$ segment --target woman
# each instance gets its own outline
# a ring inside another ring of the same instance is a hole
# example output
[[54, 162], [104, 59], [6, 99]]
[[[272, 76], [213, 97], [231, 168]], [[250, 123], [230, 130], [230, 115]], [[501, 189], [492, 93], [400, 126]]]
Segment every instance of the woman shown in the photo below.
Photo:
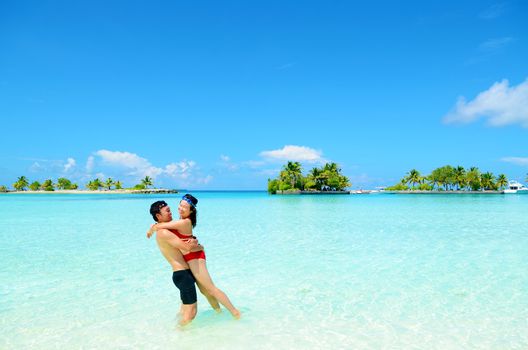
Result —
[[[190, 251], [182, 251], [183, 256], [196, 280], [198, 287], [215, 310], [219, 311], [218, 301], [230, 311], [233, 316], [238, 319], [240, 316], [240, 312], [232, 304], [226, 294], [215, 286], [207, 270], [206, 263], [205, 253], [202, 248], [197, 248]], [[167, 229], [183, 240], [195, 238], [192, 233], [192, 229], [196, 226], [197, 220], [197, 211], [196, 207], [198, 200], [190, 194], [185, 194], [179, 203], [178, 210], [181, 219], [168, 222], [153, 224], [147, 234], [149, 238], [155, 231], [161, 229]]]

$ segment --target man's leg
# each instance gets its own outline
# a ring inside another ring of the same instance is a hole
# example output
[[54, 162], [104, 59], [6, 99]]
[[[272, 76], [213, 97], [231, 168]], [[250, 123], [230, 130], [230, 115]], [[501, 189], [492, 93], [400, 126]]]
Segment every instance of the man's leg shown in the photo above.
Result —
[[182, 303], [181, 309], [181, 315], [180, 324], [183, 325], [190, 323], [196, 315], [197, 311], [197, 298], [195, 285], [195, 281], [194, 277], [188, 268], [187, 270], [181, 270], [173, 272], [173, 281], [176, 286], [180, 291], [180, 295]]
[[197, 311], [197, 303], [193, 303], [195, 304], [182, 304], [182, 306], [181, 311], [182, 309], [181, 317], [179, 323], [182, 327], [188, 324], [195, 318]]

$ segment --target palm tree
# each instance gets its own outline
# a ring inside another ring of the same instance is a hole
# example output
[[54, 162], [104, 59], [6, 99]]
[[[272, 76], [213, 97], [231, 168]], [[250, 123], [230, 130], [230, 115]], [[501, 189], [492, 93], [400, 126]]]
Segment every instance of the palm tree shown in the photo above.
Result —
[[122, 189], [122, 185], [120, 181], [119, 180], [115, 182], [115, 188], [119, 190], [120, 189]]
[[89, 181], [89, 182], [86, 186], [88, 189], [93, 191], [98, 190], [103, 186], [102, 182], [97, 178], [91, 181]]
[[323, 182], [322, 173], [321, 169], [315, 167], [311, 169], [308, 174], [309, 179], [315, 183], [315, 187], [317, 190], [321, 190]]
[[329, 163], [326, 163], [323, 170], [325, 171], [329, 171], [331, 173], [339, 173], [340, 171], [340, 170], [337, 163], [333, 162]]
[[[340, 169], [338, 164], [334, 162], [326, 163], [322, 171], [324, 175], [323, 179], [324, 185], [334, 190], [340, 190], [342, 181], [345, 184], [349, 184], [348, 179], [342, 179], [340, 173], [341, 169]], [[349, 186], [344, 186], [347, 187]]]
[[492, 189], [494, 186], [494, 177], [492, 173], [491, 172], [487, 172], [481, 175], [481, 181], [482, 187], [486, 190]]
[[465, 187], [467, 182], [466, 177], [466, 173], [464, 167], [460, 166], [457, 166], [454, 170], [454, 182], [457, 186], [457, 190], [461, 190], [460, 189]]
[[441, 172], [441, 168], [435, 168], [428, 177], [429, 178], [429, 182], [432, 186], [434, 190], [435, 187], [441, 188], [443, 185], [443, 178]]
[[508, 185], [508, 181], [505, 175], [504, 174], [499, 174], [501, 175], [498, 175], [496, 184], [499, 188], [503, 189], [502, 188]]
[[479, 190], [482, 186], [481, 181], [481, 174], [478, 168], [476, 167], [471, 167], [467, 173], [466, 175], [466, 179], [468, 184], [471, 189], [471, 190], [475, 191]]
[[72, 185], [71, 181], [69, 179], [65, 178], [59, 178], [56, 185], [58, 189], [67, 190], [71, 189]]
[[46, 179], [41, 185], [41, 189], [45, 191], [54, 191], [54, 185], [51, 179]]
[[412, 183], [414, 188], [414, 186], [416, 183], [420, 183], [422, 180], [422, 178], [420, 174], [416, 169], [413, 169], [409, 171], [406, 178], [406, 182], [408, 183]]
[[111, 190], [112, 185], [114, 185], [114, 180], [113, 182], [112, 178], [109, 178], [105, 181], [104, 186], [109, 190]]
[[35, 191], [39, 190], [41, 186], [41, 184], [37, 181], [32, 182], [29, 186], [30, 190]]
[[141, 183], [146, 187], [144, 188], [148, 188], [148, 186], [153, 186], [153, 181], [151, 177], [147, 176], [145, 176], [145, 178], [141, 180]]
[[295, 186], [302, 176], [302, 168], [300, 163], [298, 162], [294, 162], [288, 161], [288, 163], [283, 168], [287, 175], [290, 181], [292, 189], [297, 187]]
[[338, 190], [343, 190], [348, 187], [352, 186], [352, 184], [348, 178], [349, 177], [344, 176], [340, 176], [339, 179], [339, 186]]
[[24, 176], [20, 176], [17, 180], [13, 185], [14, 189], [18, 191], [23, 191], [29, 184], [28, 179]]

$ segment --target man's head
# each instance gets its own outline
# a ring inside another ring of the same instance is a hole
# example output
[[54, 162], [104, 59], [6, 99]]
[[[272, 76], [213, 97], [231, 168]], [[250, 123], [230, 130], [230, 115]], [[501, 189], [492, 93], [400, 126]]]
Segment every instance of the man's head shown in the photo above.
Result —
[[172, 220], [172, 214], [168, 205], [165, 201], [156, 201], [151, 205], [150, 209], [150, 213], [155, 221], [158, 222], [168, 222]]

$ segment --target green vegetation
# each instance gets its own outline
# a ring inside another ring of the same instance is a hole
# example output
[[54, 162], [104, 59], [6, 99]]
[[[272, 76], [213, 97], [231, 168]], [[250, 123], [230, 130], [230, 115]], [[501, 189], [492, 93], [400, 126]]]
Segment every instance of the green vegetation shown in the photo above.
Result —
[[96, 178], [96, 179], [89, 181], [87, 185], [86, 183], [86, 187], [88, 190], [95, 191], [100, 190], [103, 186], [103, 184], [100, 179]]
[[115, 184], [112, 178], [109, 178], [105, 181], [104, 186], [105, 188], [109, 190], [111, 190], [112, 186]]
[[54, 185], [51, 179], [46, 179], [41, 185], [41, 190], [48, 191], [54, 191]]
[[[52, 179], [46, 179], [44, 182], [34, 181], [30, 183], [28, 179], [24, 176], [20, 176], [14, 184], [13, 182], [13, 188], [17, 191], [24, 191], [28, 189], [32, 191], [44, 191], [67, 190], [74, 190], [78, 189], [78, 185], [65, 177], [58, 178], [55, 184]], [[109, 190], [115, 189], [118, 190], [122, 190], [123, 188], [121, 181], [110, 178], [103, 180], [96, 178], [86, 183], [85, 188], [91, 191], [97, 191], [102, 189]], [[147, 189], [149, 186], [153, 186], [153, 179], [147, 175], [140, 183], [130, 189], [139, 190]], [[5, 186], [0, 186], [0, 192], [7, 192], [10, 190]]]
[[148, 186], [153, 186], [153, 181], [151, 177], [147, 176], [145, 176], [145, 178], [141, 180], [141, 184], [145, 186], [144, 187], [143, 189], [148, 188]]
[[36, 181], [32, 182], [29, 186], [29, 189], [32, 191], [37, 191], [39, 190], [41, 185], [38, 181]]
[[328, 163], [320, 168], [312, 168], [306, 177], [302, 175], [302, 168], [300, 162], [293, 162], [289, 161], [282, 169], [277, 179], [268, 179], [268, 192], [274, 195], [278, 191], [297, 191], [301, 190], [310, 191], [339, 191], [343, 190], [347, 187], [351, 186], [351, 184], [346, 176], [341, 175], [341, 170], [336, 163]]
[[71, 182], [69, 179], [61, 177], [57, 181], [56, 188], [60, 190], [73, 190], [78, 188], [77, 184]]
[[136, 190], [141, 190], [146, 189], [146, 185], [143, 183], [139, 183], [141, 184], [137, 184], [131, 189]]
[[24, 176], [20, 176], [17, 180], [13, 185], [13, 188], [18, 191], [24, 191], [27, 186], [28, 188], [29, 183], [27, 178]]
[[472, 167], [467, 170], [461, 166], [454, 167], [447, 165], [442, 167], [434, 169], [430, 175], [422, 176], [418, 170], [414, 169], [410, 170], [402, 180], [398, 184], [386, 188], [386, 190], [393, 191], [415, 190], [432, 191], [462, 191], [469, 190], [473, 191], [490, 190], [500, 190], [507, 186], [508, 181], [505, 175], [501, 174], [496, 177], [490, 172], [481, 173], [478, 168]]

